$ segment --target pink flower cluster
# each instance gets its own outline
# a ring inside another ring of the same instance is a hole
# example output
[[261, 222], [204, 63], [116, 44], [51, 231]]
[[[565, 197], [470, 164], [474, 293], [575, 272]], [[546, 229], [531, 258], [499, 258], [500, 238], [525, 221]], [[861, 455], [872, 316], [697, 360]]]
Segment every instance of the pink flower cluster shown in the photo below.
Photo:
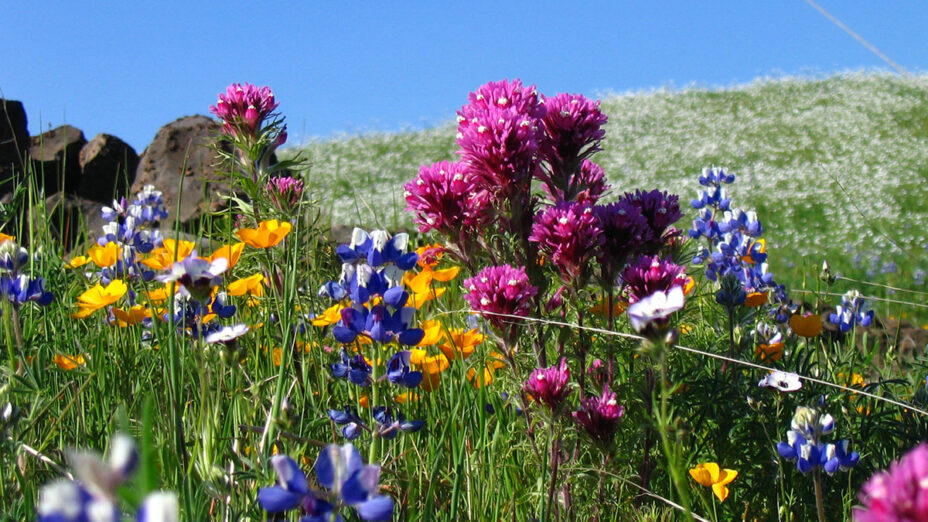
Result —
[[616, 402], [616, 394], [609, 391], [608, 385], [604, 385], [601, 397], [592, 396], [580, 401], [579, 409], [572, 413], [573, 418], [581, 425], [592, 439], [601, 443], [609, 443], [617, 431], [625, 408]]
[[616, 202], [603, 206], [594, 207], [603, 231], [604, 241], [597, 255], [607, 281], [612, 281], [613, 277], [624, 264], [630, 253], [635, 252], [643, 242], [643, 238], [649, 231], [648, 221], [642, 214], [639, 208], [627, 199], [623, 198]]
[[550, 207], [535, 217], [529, 241], [538, 244], [540, 249], [560, 271], [563, 279], [569, 281], [576, 279], [584, 270], [588, 262], [595, 254], [603, 239], [602, 232], [592, 206], [586, 204], [562, 202], [555, 206]]
[[634, 194], [626, 193], [623, 197], [637, 207], [648, 222], [648, 230], [643, 237], [642, 251], [646, 254], [656, 254], [666, 241], [665, 235], [668, 231], [670, 226], [682, 217], [679, 205], [678, 196], [657, 190], [647, 191], [636, 190]]
[[482, 186], [501, 198], [526, 189], [538, 163], [538, 152], [545, 138], [542, 120], [545, 115], [545, 106], [541, 104], [534, 86], [524, 87], [519, 79], [511, 81], [490, 82], [469, 95], [469, 104], [458, 110], [458, 130], [457, 139], [462, 159], [480, 180]]
[[595, 204], [606, 190], [611, 187], [605, 183], [605, 173], [601, 166], [585, 158], [581, 163], [579, 171], [568, 174], [565, 179], [561, 180], [561, 187], [551, 178], [547, 176], [541, 176], [544, 182], [543, 187], [550, 201], [554, 203], [561, 201], [575, 201], [583, 203]]
[[562, 93], [545, 100], [546, 114], [543, 121], [549, 140], [549, 160], [553, 163], [564, 163], [569, 164], [600, 150], [599, 145], [605, 135], [604, 126], [609, 118], [599, 109], [600, 102], [590, 100], [581, 95]]
[[464, 280], [464, 286], [467, 291], [464, 297], [474, 311], [483, 312], [490, 312], [485, 317], [492, 325], [502, 330], [504, 326], [513, 322], [513, 318], [497, 316], [491, 314], [500, 314], [520, 316], [528, 316], [531, 310], [532, 298], [538, 293], [538, 289], [530, 283], [524, 267], [514, 268], [509, 265], [485, 267], [474, 277]]
[[853, 510], [853, 519], [857, 522], [895, 522], [928, 520], [928, 446], [923, 442], [904, 456], [901, 460], [892, 463], [890, 469], [875, 474], [863, 485], [860, 496], [863, 507]]
[[489, 194], [484, 190], [477, 188], [477, 181], [463, 161], [452, 163], [444, 161], [428, 166], [422, 166], [416, 178], [404, 186], [408, 211], [415, 212], [415, 220], [420, 232], [424, 233], [434, 229], [455, 238], [460, 231], [479, 226], [486, 215], [489, 204]]
[[297, 204], [302, 196], [304, 189], [304, 185], [302, 181], [289, 176], [271, 178], [266, 186], [266, 190], [276, 208], [283, 211], [287, 211], [294, 208]]
[[675, 264], [668, 260], [662, 259], [658, 256], [639, 256], [636, 262], [628, 265], [621, 274], [622, 281], [626, 290], [629, 303], [633, 304], [641, 299], [658, 291], [668, 292], [673, 286], [685, 287], [686, 277], [684, 273], [685, 267]]
[[559, 365], [546, 368], [535, 369], [523, 385], [523, 390], [533, 398], [536, 402], [544, 405], [553, 411], [557, 410], [571, 391], [569, 386], [570, 372], [565, 359], [561, 357]]
[[226, 94], [220, 93], [218, 103], [210, 107], [210, 112], [222, 120], [223, 132], [233, 137], [242, 134], [249, 136], [255, 136], [263, 121], [276, 109], [278, 105], [270, 88], [266, 86], [260, 87], [247, 83], [240, 84], [232, 83], [226, 90]]

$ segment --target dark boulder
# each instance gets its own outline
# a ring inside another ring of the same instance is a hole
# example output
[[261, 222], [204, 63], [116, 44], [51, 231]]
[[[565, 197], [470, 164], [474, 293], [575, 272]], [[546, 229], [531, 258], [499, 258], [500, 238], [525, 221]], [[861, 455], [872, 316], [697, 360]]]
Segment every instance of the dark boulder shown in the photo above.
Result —
[[[69, 252], [78, 244], [93, 241], [102, 234], [102, 228], [105, 223], [101, 213], [104, 204], [77, 196], [60, 192], [45, 198], [45, 216], [33, 215], [33, 226], [47, 226], [52, 237], [61, 242], [65, 252]], [[85, 230], [86, 234], [82, 241], [80, 236]]]
[[117, 137], [105, 134], [98, 134], [81, 149], [79, 159], [82, 174], [80, 184], [76, 194], [83, 198], [109, 205], [115, 197], [125, 196], [134, 179], [139, 162], [139, 158], [134, 149]]
[[221, 160], [216, 151], [221, 125], [206, 116], [196, 115], [181, 118], [162, 127], [142, 154], [132, 189], [133, 194], [150, 183], [163, 193], [166, 207], [169, 213], [166, 223], [174, 222], [179, 195], [181, 199], [178, 216], [182, 223], [191, 222], [206, 213], [220, 209], [225, 203], [218, 194], [231, 194], [228, 170], [221, 167]]
[[0, 99], [0, 195], [10, 193], [14, 190], [16, 182], [22, 176], [24, 164], [24, 154], [28, 149], [30, 145], [26, 113], [22, 103], [18, 101]]
[[81, 179], [80, 150], [88, 143], [81, 130], [69, 125], [64, 125], [31, 138], [31, 146], [29, 150], [29, 155], [36, 178], [41, 181], [47, 195], [55, 194], [63, 188], [66, 193], [75, 193], [79, 188]]

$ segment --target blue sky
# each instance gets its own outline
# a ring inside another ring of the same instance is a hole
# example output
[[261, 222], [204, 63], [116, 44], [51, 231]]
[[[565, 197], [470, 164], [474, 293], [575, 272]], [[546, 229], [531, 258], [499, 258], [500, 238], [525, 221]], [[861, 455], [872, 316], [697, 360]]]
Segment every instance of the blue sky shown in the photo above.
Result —
[[[162, 125], [184, 115], [203, 113], [228, 83], [245, 81], [272, 87], [290, 126], [291, 141], [369, 130], [396, 130], [433, 124], [452, 118], [471, 90], [488, 81], [518, 77], [547, 94], [567, 91], [586, 94], [680, 86], [729, 86], [762, 77], [887, 67], [884, 63], [802, 0], [629, 2], [615, 0], [568, 3], [548, 1], [501, 2], [477, 0], [446, 6], [447, 2], [290, 2], [229, 0], [222, 2], [82, 2], [56, 1], [7, 4], [0, 57], [0, 89], [5, 97], [25, 102], [31, 134], [65, 123], [81, 128], [89, 138], [101, 131], [119, 136], [141, 152]], [[820, 0], [820, 4], [910, 72], [924, 71], [928, 59], [923, 30], [928, 24], [928, 6], [917, 0], [872, 1]]]

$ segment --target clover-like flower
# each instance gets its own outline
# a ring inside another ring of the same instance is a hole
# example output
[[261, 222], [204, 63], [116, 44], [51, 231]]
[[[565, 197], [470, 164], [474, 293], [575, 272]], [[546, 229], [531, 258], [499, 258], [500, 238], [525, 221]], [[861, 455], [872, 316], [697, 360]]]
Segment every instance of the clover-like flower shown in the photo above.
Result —
[[568, 166], [576, 165], [581, 160], [600, 150], [600, 144], [605, 135], [604, 127], [609, 118], [600, 110], [600, 102], [590, 100], [579, 94], [562, 93], [544, 100], [545, 112], [543, 122], [547, 137], [549, 164]]
[[684, 273], [685, 268], [659, 256], [639, 256], [636, 262], [630, 264], [622, 271], [621, 279], [626, 292], [629, 304], [633, 304], [646, 296], [658, 291], [668, 292], [673, 286], [685, 287], [687, 279]]
[[476, 179], [465, 163], [442, 161], [429, 166], [422, 166], [416, 178], [404, 186], [408, 211], [415, 213], [415, 221], [421, 233], [436, 230], [455, 239], [462, 231], [474, 229], [488, 218], [489, 193], [485, 190], [478, 188]]
[[579, 409], [573, 412], [572, 416], [584, 429], [589, 436], [595, 441], [602, 444], [607, 444], [611, 442], [614, 435], [617, 431], [625, 408], [617, 403], [616, 394], [611, 392], [606, 384], [603, 388], [602, 396], [592, 396], [580, 401]]
[[529, 316], [532, 298], [538, 293], [538, 288], [530, 284], [524, 266], [517, 269], [509, 265], [486, 267], [474, 277], [464, 280], [463, 284], [467, 292], [464, 297], [474, 311], [487, 312], [486, 319], [497, 328], [502, 329], [514, 320], [510, 317], [502, 317], [494, 314], [500, 314], [520, 316]]
[[592, 259], [602, 241], [602, 230], [591, 206], [582, 203], [562, 202], [536, 215], [528, 241], [537, 243], [540, 249], [560, 271], [562, 279], [566, 282], [578, 280], [587, 269], [588, 261]]
[[254, 136], [265, 118], [271, 114], [278, 105], [270, 88], [266, 86], [260, 87], [247, 83], [240, 84], [233, 83], [227, 87], [225, 94], [219, 93], [217, 104], [209, 108], [210, 112], [222, 120], [223, 133], [233, 136], [241, 134]]
[[857, 522], [899, 522], [921, 520], [928, 520], [928, 490], [925, 486], [928, 481], [928, 446], [923, 442], [910, 451], [900, 459], [892, 463], [888, 469], [876, 473], [863, 485], [859, 496], [862, 506], [853, 510], [853, 519]]
[[571, 392], [569, 385], [570, 371], [565, 358], [561, 357], [559, 365], [535, 369], [523, 384], [523, 390], [535, 401], [546, 406], [553, 411], [557, 411], [565, 399]]

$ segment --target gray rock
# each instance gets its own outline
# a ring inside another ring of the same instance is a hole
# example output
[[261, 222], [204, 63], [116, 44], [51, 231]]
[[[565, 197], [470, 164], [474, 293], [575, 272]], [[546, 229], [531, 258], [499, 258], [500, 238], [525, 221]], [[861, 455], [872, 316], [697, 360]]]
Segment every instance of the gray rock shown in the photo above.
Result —
[[30, 146], [26, 113], [22, 103], [18, 101], [0, 99], [0, 195], [10, 193], [14, 190], [17, 181], [23, 172], [24, 162], [24, 154]]
[[81, 181], [80, 152], [82, 148], [88, 142], [81, 130], [69, 125], [64, 125], [48, 131], [31, 138], [31, 146], [29, 150], [29, 156], [36, 178], [41, 181], [47, 195], [55, 194], [63, 188], [65, 192], [72, 194], [78, 190]]
[[82, 175], [81, 181], [76, 194], [80, 197], [106, 204], [110, 204], [114, 197], [126, 196], [128, 187], [132, 185], [139, 162], [138, 156], [133, 148], [115, 136], [104, 134], [98, 134], [81, 149], [79, 159]]

